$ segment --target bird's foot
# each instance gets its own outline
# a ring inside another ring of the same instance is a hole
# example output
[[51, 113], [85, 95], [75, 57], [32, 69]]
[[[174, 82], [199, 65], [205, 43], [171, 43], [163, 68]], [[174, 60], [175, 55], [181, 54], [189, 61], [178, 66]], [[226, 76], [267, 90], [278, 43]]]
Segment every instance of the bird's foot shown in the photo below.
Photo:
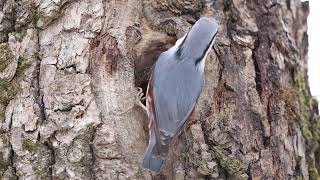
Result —
[[142, 88], [138, 87], [138, 92], [136, 96], [136, 105], [137, 105], [142, 108], [145, 112], [146, 114], [147, 112], [146, 106], [141, 102], [146, 100], [146, 97], [143, 97], [144, 95]]

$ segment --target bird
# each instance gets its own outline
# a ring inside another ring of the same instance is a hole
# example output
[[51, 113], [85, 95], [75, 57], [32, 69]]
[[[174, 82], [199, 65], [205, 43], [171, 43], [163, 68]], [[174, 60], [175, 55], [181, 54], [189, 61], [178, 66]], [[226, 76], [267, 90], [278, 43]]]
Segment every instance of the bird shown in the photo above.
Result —
[[[149, 121], [149, 143], [145, 151], [142, 164], [143, 168], [156, 172], [160, 171], [167, 157], [172, 140], [179, 135], [183, 127], [190, 118], [202, 90], [204, 82], [204, 75], [205, 61], [208, 54], [213, 45], [218, 29], [218, 24], [214, 17], [200, 17], [187, 33], [181, 38], [176, 41], [175, 45], [166, 51], [161, 53], [154, 65], [153, 70], [150, 76], [146, 94], [144, 98], [141, 87], [137, 96], [139, 106], [143, 107], [147, 114]], [[146, 100], [146, 107], [141, 102], [141, 100]]]

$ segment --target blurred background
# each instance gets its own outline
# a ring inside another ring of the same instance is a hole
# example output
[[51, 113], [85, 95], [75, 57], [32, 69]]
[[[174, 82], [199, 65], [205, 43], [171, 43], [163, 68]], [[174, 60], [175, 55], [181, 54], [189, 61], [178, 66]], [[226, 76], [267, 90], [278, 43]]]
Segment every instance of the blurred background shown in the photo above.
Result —
[[319, 61], [320, 55], [320, 1], [318, 0], [309, 0], [310, 12], [308, 19], [308, 35], [309, 39], [308, 66], [308, 70], [309, 82], [311, 93], [314, 96], [320, 101], [320, 59]]

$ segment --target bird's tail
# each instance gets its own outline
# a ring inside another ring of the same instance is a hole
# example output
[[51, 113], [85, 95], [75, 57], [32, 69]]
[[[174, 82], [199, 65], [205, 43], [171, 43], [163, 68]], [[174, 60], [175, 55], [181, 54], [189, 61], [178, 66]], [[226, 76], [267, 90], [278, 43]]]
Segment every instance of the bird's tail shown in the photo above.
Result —
[[154, 131], [152, 131], [150, 139], [149, 144], [144, 154], [143, 165], [143, 167], [152, 171], [159, 172], [162, 166], [164, 160], [158, 155], [157, 154], [159, 153], [156, 153], [156, 137]]

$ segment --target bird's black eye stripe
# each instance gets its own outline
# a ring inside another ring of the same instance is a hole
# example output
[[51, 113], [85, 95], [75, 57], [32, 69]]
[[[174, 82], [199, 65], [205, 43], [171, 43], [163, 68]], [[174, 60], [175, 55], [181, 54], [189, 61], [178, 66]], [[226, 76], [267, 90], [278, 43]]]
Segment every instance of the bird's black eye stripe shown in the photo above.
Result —
[[195, 61], [195, 65], [197, 65], [204, 57], [206, 53], [210, 47], [210, 46], [215, 38], [215, 37], [217, 33], [217, 31], [215, 34], [208, 45], [207, 45], [206, 49], [205, 49], [200, 57]]
[[181, 57], [182, 51], [182, 47], [181, 44], [178, 48], [177, 52], [176, 50], [176, 55], [179, 57]]
[[183, 48], [182, 46], [187, 38], [190, 31], [189, 31], [184, 39], [179, 46], [177, 52], [176, 50], [176, 55], [179, 57], [181, 57], [182, 52]]

